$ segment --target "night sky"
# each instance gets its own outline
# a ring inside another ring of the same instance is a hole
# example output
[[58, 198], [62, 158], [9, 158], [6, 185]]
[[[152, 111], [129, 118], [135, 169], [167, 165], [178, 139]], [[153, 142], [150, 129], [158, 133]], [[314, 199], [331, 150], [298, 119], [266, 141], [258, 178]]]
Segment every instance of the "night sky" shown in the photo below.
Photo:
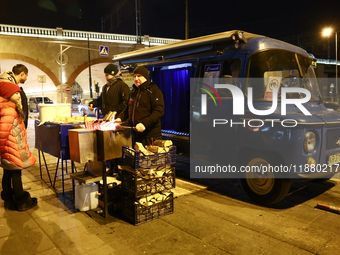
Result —
[[[207, 1], [199, 0], [189, 0], [189, 38], [215, 33], [237, 29], [253, 33], [260, 34], [298, 44], [306, 36], [312, 36], [321, 40], [320, 32], [324, 26], [332, 26], [340, 29], [340, 1], [301, 1], [297, 0], [275, 1], [238, 1], [216, 0]], [[19, 0], [14, 1], [3, 0], [0, 18], [0, 24], [6, 24], [52, 28], [59, 27], [74, 30], [128, 34], [136, 34], [135, 0]], [[141, 25], [142, 35], [146, 34], [155, 37], [185, 39], [185, 0], [140, 0], [141, 8]], [[119, 15], [114, 15], [112, 21], [108, 19], [103, 24], [102, 20], [118, 4], [124, 4], [119, 11]]]

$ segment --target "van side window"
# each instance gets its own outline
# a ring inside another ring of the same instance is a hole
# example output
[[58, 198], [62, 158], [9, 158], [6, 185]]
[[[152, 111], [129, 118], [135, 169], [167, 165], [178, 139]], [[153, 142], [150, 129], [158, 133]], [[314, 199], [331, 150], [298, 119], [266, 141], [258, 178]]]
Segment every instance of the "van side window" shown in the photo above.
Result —
[[[224, 84], [238, 85], [238, 79], [240, 75], [241, 67], [241, 59], [235, 58], [236, 59], [231, 59], [220, 61], [207, 62], [202, 65], [200, 77], [206, 78], [206, 82], [212, 87], [215, 83]], [[231, 93], [229, 89], [215, 89], [220, 96], [231, 97]]]

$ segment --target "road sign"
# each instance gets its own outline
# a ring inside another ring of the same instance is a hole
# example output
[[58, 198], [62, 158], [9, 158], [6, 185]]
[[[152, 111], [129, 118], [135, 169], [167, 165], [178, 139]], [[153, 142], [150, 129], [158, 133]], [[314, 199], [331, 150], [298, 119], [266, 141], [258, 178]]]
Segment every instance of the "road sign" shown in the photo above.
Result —
[[108, 47], [104, 46], [100, 46], [99, 53], [101, 56], [108, 56], [108, 51], [109, 51]]
[[65, 91], [66, 90], [68, 92], [71, 90], [70, 87], [66, 87]]
[[46, 75], [38, 75], [38, 83], [46, 83]]

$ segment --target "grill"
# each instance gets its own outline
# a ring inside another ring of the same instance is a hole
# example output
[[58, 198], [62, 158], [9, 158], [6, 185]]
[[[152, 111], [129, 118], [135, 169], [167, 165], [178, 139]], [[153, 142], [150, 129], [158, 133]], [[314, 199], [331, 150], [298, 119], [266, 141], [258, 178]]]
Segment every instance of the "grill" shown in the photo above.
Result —
[[117, 130], [100, 130], [78, 129], [69, 129], [69, 140], [70, 156], [71, 160], [80, 163], [86, 163], [89, 161], [98, 161], [96, 160], [105, 161], [122, 157], [122, 146], [128, 146], [132, 147], [132, 128], [128, 127], [117, 127]]
[[340, 148], [340, 146], [336, 144], [340, 139], [340, 129], [330, 129], [332, 130], [327, 130], [326, 135], [326, 150], [338, 148]]
[[103, 131], [101, 130], [97, 130], [97, 143], [98, 157], [102, 160], [109, 160], [122, 157], [122, 147], [127, 146], [132, 147], [132, 127], [117, 127], [117, 130], [107, 130]]

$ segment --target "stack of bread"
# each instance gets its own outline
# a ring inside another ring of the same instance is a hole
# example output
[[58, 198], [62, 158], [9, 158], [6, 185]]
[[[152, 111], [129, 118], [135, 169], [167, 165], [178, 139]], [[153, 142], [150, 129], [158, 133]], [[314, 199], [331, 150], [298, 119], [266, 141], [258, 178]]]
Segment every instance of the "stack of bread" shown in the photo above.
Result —
[[[52, 122], [61, 123], [65, 123], [69, 124], [74, 123], [84, 123], [84, 117], [78, 116], [68, 117], [56, 116]], [[91, 117], [87, 117], [87, 119], [92, 118], [90, 119], [95, 119]]]

